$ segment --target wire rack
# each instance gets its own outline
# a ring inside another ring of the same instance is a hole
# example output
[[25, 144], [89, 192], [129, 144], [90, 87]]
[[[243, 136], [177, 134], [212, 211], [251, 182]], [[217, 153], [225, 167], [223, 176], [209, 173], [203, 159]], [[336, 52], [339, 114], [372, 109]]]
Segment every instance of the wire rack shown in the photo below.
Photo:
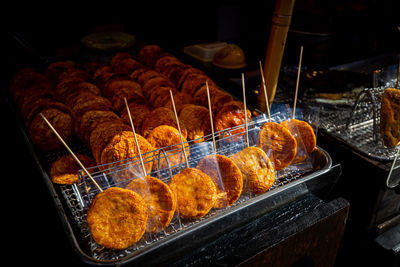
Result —
[[[118, 251], [107, 249], [99, 245], [93, 240], [88, 226], [86, 220], [86, 215], [90, 204], [93, 199], [99, 192], [96, 186], [85, 176], [82, 170], [79, 173], [79, 182], [73, 185], [63, 185], [59, 187], [71, 213], [71, 220], [78, 230], [80, 242], [89, 252], [90, 256], [99, 261], [116, 261], [128, 257], [133, 253], [140, 253], [140, 251], [164, 239], [173, 234], [196, 225], [205, 220], [209, 220], [216, 215], [242, 204], [255, 196], [249, 192], [243, 192], [238, 200], [230, 207], [219, 209], [213, 209], [205, 216], [199, 219], [194, 220], [180, 219], [176, 212], [169, 226], [161, 232], [154, 234], [145, 233], [140, 241], [127, 249]], [[96, 171], [92, 173], [92, 176], [101, 187], [103, 189], [114, 186], [119, 186], [123, 187], [128, 181], [117, 182], [114, 178], [117, 175], [128, 172], [135, 178], [136, 170], [139, 170], [140, 162], [139, 158], [133, 158], [119, 162], [119, 166], [115, 167], [113, 162], [113, 167], [101, 166], [102, 171]], [[244, 132], [236, 133], [240, 130], [245, 130], [243, 125], [215, 133], [216, 141], [217, 153], [227, 156], [239, 151], [247, 146], [246, 137]], [[276, 173], [276, 180], [274, 185], [268, 190], [274, 190], [310, 173], [314, 171], [310, 157], [307, 160], [299, 164], [293, 164], [283, 170]], [[185, 145], [189, 152], [188, 161], [190, 167], [195, 167], [200, 159], [213, 153], [213, 147], [212, 136], [210, 135], [205, 137], [203, 141], [198, 143], [194, 141], [187, 142]], [[151, 172], [151, 176], [156, 177], [167, 183], [173, 175], [185, 168], [187, 163], [183, 162], [172, 166], [168, 163], [168, 167], [161, 169], [156, 168]], [[144, 163], [145, 164], [151, 161], [155, 164], [159, 164], [160, 160], [167, 160], [172, 155], [182, 154], [181, 146], [177, 146], [176, 151], [172, 150], [168, 150], [170, 147], [155, 150], [153, 152], [155, 156], [143, 155]], [[265, 114], [250, 122], [248, 128], [249, 145], [252, 146], [256, 144], [258, 133], [261, 125], [267, 121]], [[277, 114], [272, 115], [273, 121], [282, 121], [282, 116]], [[99, 169], [100, 165], [92, 168]]]
[[393, 160], [397, 150], [394, 148], [388, 148], [383, 145], [379, 130], [380, 124], [380, 113], [381, 97], [385, 87], [373, 88], [366, 88], [358, 94], [353, 106], [326, 106], [321, 111], [319, 125], [321, 129], [327, 132], [331, 135], [341, 140], [354, 149], [374, 159], [382, 161]]

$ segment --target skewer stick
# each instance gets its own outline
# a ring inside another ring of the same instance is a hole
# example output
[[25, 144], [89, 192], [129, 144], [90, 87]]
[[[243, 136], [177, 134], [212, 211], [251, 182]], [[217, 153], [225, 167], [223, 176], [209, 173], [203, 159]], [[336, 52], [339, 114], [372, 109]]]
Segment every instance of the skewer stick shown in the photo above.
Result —
[[188, 169], [189, 168], [190, 168], [187, 157], [184, 144], [182, 135], [179, 121], [178, 116], [176, 110], [175, 104], [172, 91], [170, 89], [170, 94], [172, 103], [175, 116], [179, 132], [181, 141], [182, 148], [185, 159], [185, 161]]
[[397, 71], [396, 84], [395, 88], [399, 88], [399, 84], [400, 74], [400, 59], [399, 57], [398, 70]]
[[244, 73], [242, 73], [242, 80], [243, 96], [244, 109], [245, 121], [245, 125], [246, 137], [246, 141], [247, 147], [249, 147], [249, 143], [248, 128], [247, 116], [246, 99], [245, 88]]
[[264, 74], [261, 61], [259, 61], [260, 70], [261, 74], [263, 88], [264, 92], [265, 100], [267, 108], [267, 112], [270, 123], [271, 121], [270, 108], [269, 104], [267, 91], [266, 89], [266, 85], [265, 81]]
[[145, 176], [147, 175], [145, 167], [142, 156], [139, 145], [137, 139], [134, 125], [133, 124], [133, 123], [129, 107], [125, 96], [124, 99], [124, 100], [127, 110], [130, 122], [134, 136], [134, 138], [137, 149], [139, 155], [142, 168], [143, 174]]
[[300, 51], [300, 55], [298, 68], [297, 79], [296, 83], [295, 94], [293, 108], [292, 119], [295, 119], [295, 115], [297, 99], [299, 83], [299, 80], [301, 71], [301, 67], [303, 51], [303, 46], [301, 46]]
[[98, 189], [100, 192], [104, 192], [95, 180], [84, 166], [81, 162], [76, 156], [66, 143], [58, 133], [56, 130], [42, 113], [40, 113], [40, 115], [48, 125], [55, 134], [67, 149], [74, 158], [78, 163], [80, 166], [86, 173]]
[[206, 85], [208, 101], [209, 112], [210, 120], [212, 135], [214, 151], [215, 155], [217, 153], [215, 137], [214, 132], [213, 118], [212, 111], [210, 96], [209, 90], [208, 81], [206, 81]]

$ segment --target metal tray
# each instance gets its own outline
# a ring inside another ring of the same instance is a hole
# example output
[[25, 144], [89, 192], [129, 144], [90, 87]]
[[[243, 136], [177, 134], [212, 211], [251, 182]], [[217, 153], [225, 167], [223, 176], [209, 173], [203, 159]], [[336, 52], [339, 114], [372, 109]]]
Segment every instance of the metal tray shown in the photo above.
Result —
[[[325, 196], [341, 173], [340, 165], [332, 166], [332, 161], [328, 153], [321, 148], [317, 148], [310, 159], [312, 168], [304, 168], [300, 173], [298, 167], [289, 168], [285, 171], [278, 173], [278, 179], [272, 188], [265, 193], [257, 196], [242, 194], [241, 198], [231, 207], [212, 211], [203, 218], [193, 221], [181, 221], [177, 228], [173, 225], [162, 233], [145, 237], [134, 246], [125, 250], [117, 251], [108, 250], [100, 247], [93, 241], [86, 223], [86, 215], [88, 204], [93, 196], [88, 192], [87, 182], [82, 175], [79, 183], [72, 185], [58, 185], [51, 182], [48, 171], [51, 162], [67, 151], [51, 154], [43, 154], [35, 149], [12, 102], [8, 100], [10, 108], [16, 116], [17, 121], [31, 155], [38, 167], [53, 199], [67, 235], [75, 251], [83, 262], [96, 265], [112, 265], [132, 263], [166, 263], [196, 247], [200, 246], [206, 242], [231, 230], [267, 212], [277, 208], [309, 192]], [[227, 142], [235, 145], [235, 149], [226, 143], [229, 138], [233, 138], [229, 130], [224, 131], [227, 137], [219, 140], [218, 146], [225, 149], [223, 153], [231, 153], [235, 150], [245, 147], [243, 142]], [[263, 121], [259, 121], [249, 125], [249, 134], [250, 140], [255, 132]], [[73, 146], [73, 152], [87, 152], [87, 147], [78, 143]], [[211, 140], [209, 136], [200, 146], [210, 147]], [[195, 163], [201, 155], [201, 153], [192, 159], [191, 164]], [[177, 171], [184, 166], [175, 166]]]
[[[269, 191], [261, 195], [252, 197], [248, 195], [243, 196], [232, 206], [224, 209], [213, 210], [202, 219], [181, 221], [181, 225], [170, 225], [164, 232], [151, 236], [145, 236], [133, 247], [120, 251], [114, 251], [101, 248], [92, 240], [85, 219], [88, 205], [82, 204], [82, 197], [79, 185], [69, 186], [60, 186], [60, 191], [67, 208], [63, 204], [63, 219], [71, 231], [69, 235], [81, 257], [85, 262], [100, 264], [116, 264], [139, 261], [146, 262], [154, 260], [154, 255], [161, 256], [163, 261], [167, 261], [186, 250], [198, 246], [214, 237], [218, 236], [263, 214], [293, 200], [306, 193], [311, 192], [324, 195], [323, 191], [332, 183], [332, 178], [337, 176], [340, 171], [338, 166], [333, 167], [330, 156], [323, 150], [318, 148], [313, 155], [314, 163], [317, 169], [305, 175], [296, 175], [281, 177]], [[91, 197], [84, 196], [84, 203]], [[43, 174], [46, 179], [47, 174]]]
[[400, 56], [389, 54], [366, 59], [330, 68], [333, 70], [358, 72], [359, 73], [370, 74], [375, 88], [365, 88], [355, 95], [349, 105], [323, 105], [321, 109], [319, 123], [319, 128], [326, 133], [332, 136], [361, 154], [377, 161], [392, 161], [395, 157], [397, 151], [396, 148], [386, 148], [382, 143], [379, 131], [381, 95], [385, 88], [394, 86], [395, 70], [399, 61]]
[[362, 91], [353, 106], [346, 108], [342, 106], [340, 108], [336, 107], [326, 107], [321, 110], [320, 115], [319, 128], [329, 134], [341, 141], [360, 153], [372, 159], [379, 161], [390, 161], [394, 159], [396, 152], [396, 148], [388, 148], [383, 145], [379, 131], [381, 94], [385, 88], [382, 87], [374, 89], [366, 89]]

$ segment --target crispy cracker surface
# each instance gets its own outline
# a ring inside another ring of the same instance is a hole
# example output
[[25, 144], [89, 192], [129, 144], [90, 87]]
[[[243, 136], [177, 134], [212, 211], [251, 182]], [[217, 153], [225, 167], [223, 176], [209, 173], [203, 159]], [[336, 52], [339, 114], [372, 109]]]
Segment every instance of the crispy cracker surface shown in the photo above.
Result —
[[243, 181], [242, 174], [239, 168], [231, 159], [227, 157], [222, 155], [217, 154], [215, 155], [209, 155], [200, 160], [196, 167], [211, 177], [217, 187], [218, 195], [217, 203], [213, 206], [216, 208], [222, 208], [231, 205], [238, 200], [242, 192], [243, 186]]
[[177, 199], [177, 209], [181, 218], [190, 219], [200, 218], [206, 215], [214, 205], [216, 201], [217, 191], [215, 184], [209, 176], [200, 170], [192, 168], [186, 168], [179, 173], [173, 176], [169, 185], [172, 190], [175, 194]]
[[[52, 163], [50, 170], [50, 176], [53, 183], [62, 184], [75, 184], [78, 180], [78, 171], [83, 168], [77, 163], [75, 159], [71, 154], [67, 154], [58, 158], [57, 160]], [[87, 170], [90, 167], [96, 166], [95, 165], [94, 159], [84, 154], [75, 153], [75, 155], [81, 162]]]
[[[145, 138], [148, 138], [149, 134], [157, 127], [161, 125], [168, 125], [178, 129], [174, 113], [175, 112], [170, 109], [165, 107], [160, 107], [153, 110], [149, 113], [147, 114], [142, 123], [142, 127], [141, 132]], [[187, 132], [186, 127], [182, 124], [184, 123], [180, 123], [181, 131], [184, 138], [187, 138]]]
[[187, 104], [181, 110], [179, 117], [179, 121], [185, 125], [188, 132], [188, 140], [195, 140], [198, 142], [205, 141], [203, 137], [211, 132], [211, 128], [210, 121], [209, 112], [207, 108], [199, 105]]
[[296, 140], [287, 128], [277, 123], [273, 122], [266, 122], [261, 128], [258, 138], [258, 146], [263, 149], [266, 154], [270, 156], [274, 163], [275, 170], [282, 170], [291, 164], [295, 157], [297, 152], [297, 144]]
[[147, 177], [135, 179], [128, 184], [126, 188], [134, 191], [143, 197], [148, 206], [149, 217], [147, 223], [146, 232], [154, 233], [159, 232], [163, 230], [168, 226], [172, 219], [176, 209], [176, 200], [174, 194], [167, 184], [166, 184], [159, 179], [149, 176], [145, 176]]
[[94, 240], [100, 245], [110, 249], [124, 249], [129, 247], [140, 240], [145, 231], [148, 217], [148, 211], [146, 203], [140, 195], [131, 190], [115, 187], [111, 187], [100, 193], [94, 198], [89, 208], [87, 215], [87, 221]]
[[[102, 164], [107, 164], [105, 167], [107, 168], [114, 167], [119, 165], [126, 164], [125, 159], [136, 158], [133, 160], [139, 160], [139, 155], [135, 141], [135, 139], [132, 131], [121, 131], [113, 136], [113, 137], [105, 147], [101, 153], [100, 162]], [[147, 158], [147, 156], [152, 156], [152, 154], [145, 154], [154, 150], [154, 148], [145, 138], [140, 135], [136, 134], [136, 138], [142, 155]], [[138, 163], [130, 173], [135, 173], [142, 176], [142, 168], [139, 163]], [[147, 174], [151, 171], [153, 163], [154, 162], [150, 160], [148, 163], [146, 159], [145, 168]], [[121, 175], [120, 179], [116, 179], [119, 180], [123, 177]], [[125, 177], [128, 179], [130, 177]]]
[[293, 162], [299, 162], [303, 161], [308, 157], [306, 156], [315, 150], [316, 144], [316, 137], [313, 129], [310, 124], [305, 121], [300, 120], [296, 119], [286, 120], [280, 123], [289, 130], [291, 134], [295, 137], [297, 144], [297, 149], [296, 156]]
[[[175, 128], [171, 126], [165, 125], [160, 125], [153, 130], [147, 137], [148, 142], [155, 148], [164, 148], [167, 159], [165, 157], [163, 153], [160, 153], [160, 165], [159, 163], [161, 169], [168, 167], [168, 162], [170, 167], [183, 163], [185, 159], [182, 150], [181, 141], [179, 131]], [[189, 152], [186, 148], [186, 155], [189, 156]], [[184, 142], [186, 142], [186, 138], [182, 137]], [[153, 165], [159, 165], [157, 163]]]
[[244, 186], [250, 190], [254, 194], [259, 194], [264, 192], [271, 188], [275, 181], [275, 170], [272, 162], [267, 156], [263, 150], [257, 147], [248, 147], [230, 156], [233, 161], [238, 166], [242, 173]]
[[[38, 147], [42, 150], [47, 152], [59, 150], [63, 149], [64, 147], [63, 143], [60, 141], [53, 131], [47, 124], [39, 114], [37, 114], [30, 124], [28, 129], [32, 142]], [[49, 121], [63, 139], [67, 144], [71, 142], [74, 133], [73, 128], [73, 120], [71, 115], [62, 111], [58, 109], [46, 109], [41, 112]]]

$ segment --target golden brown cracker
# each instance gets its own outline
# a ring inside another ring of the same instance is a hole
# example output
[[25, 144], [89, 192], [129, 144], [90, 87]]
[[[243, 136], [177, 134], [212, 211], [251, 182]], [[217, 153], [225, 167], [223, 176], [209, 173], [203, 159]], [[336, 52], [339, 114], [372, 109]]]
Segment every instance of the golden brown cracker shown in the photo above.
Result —
[[[153, 130], [147, 137], [148, 142], [158, 149], [163, 148], [166, 155], [166, 159], [162, 152], [160, 152], [160, 162], [155, 162], [154, 167], [160, 166], [160, 169], [171, 167], [179, 164], [184, 163], [185, 159], [182, 150], [181, 141], [179, 131], [175, 128], [171, 126], [165, 125], [160, 125]], [[189, 157], [189, 151], [185, 146], [186, 154]], [[183, 137], [183, 142], [186, 143], [186, 138]]]
[[140, 240], [145, 231], [148, 217], [148, 210], [147, 205], [140, 195], [131, 190], [115, 187], [111, 187], [98, 194], [91, 203], [87, 215], [87, 222], [93, 238], [98, 244], [110, 249], [114, 249], [119, 250], [128, 248]]
[[[232, 140], [235, 141], [240, 140], [241, 136], [245, 133], [245, 129], [244, 125], [245, 123], [245, 119], [244, 106], [242, 102], [238, 101], [231, 101], [233, 102], [226, 103], [223, 107], [214, 118], [215, 131], [217, 132], [239, 126], [243, 125], [243, 127], [240, 127], [234, 130], [229, 130], [231, 136], [232, 134], [233, 138], [226, 138], [230, 135], [225, 134], [221, 137], [225, 138], [228, 142]], [[251, 113], [247, 108], [247, 121], [249, 122], [251, 119]]]
[[395, 147], [400, 144], [400, 89], [388, 88], [383, 91], [381, 106], [380, 115], [380, 132], [382, 139], [384, 145], [390, 148]]
[[[100, 157], [100, 164], [105, 165], [103, 166], [99, 167], [103, 169], [107, 168], [111, 168], [122, 165], [127, 163], [126, 159], [131, 159], [136, 162], [135, 167], [129, 173], [136, 176], [142, 176], [143, 174], [139, 159], [139, 155], [134, 136], [132, 131], [120, 131], [114, 135], [102, 151]], [[149, 152], [153, 151], [154, 147], [143, 137], [137, 134], [136, 133], [136, 138], [142, 155], [145, 155], [147, 163], [146, 161], [145, 165], [146, 173], [150, 173], [153, 163], [152, 158], [151, 158], [152, 154], [147, 154]], [[133, 178], [128, 176], [129, 177], [118, 176], [117, 181], [118, 182], [125, 180]], [[148, 156], [150, 159], [147, 159]]]
[[291, 134], [295, 137], [297, 144], [297, 149], [296, 156], [293, 162], [296, 163], [304, 161], [307, 157], [307, 155], [313, 152], [316, 146], [316, 137], [313, 129], [307, 122], [300, 120], [294, 119], [284, 121], [280, 123], [289, 130]]
[[101, 154], [104, 148], [114, 136], [123, 131], [131, 131], [131, 127], [118, 120], [110, 120], [112, 121], [107, 121], [97, 124], [95, 128], [91, 132], [89, 140], [91, 150], [94, 157], [97, 163], [100, 164], [101, 160]]
[[[64, 145], [55, 134], [53, 131], [39, 114], [36, 115], [31, 122], [28, 128], [28, 131], [33, 144], [43, 151], [50, 152], [65, 149]], [[49, 108], [41, 111], [40, 113], [42, 113], [55, 129], [64, 141], [69, 145], [74, 135], [73, 125], [73, 121], [72, 116], [68, 113], [63, 112], [62, 110], [53, 108]]]
[[[178, 129], [174, 112], [170, 109], [165, 107], [158, 107], [147, 114], [143, 121], [142, 126], [141, 132], [144, 137], [147, 138], [150, 133], [157, 127], [161, 125], [168, 125]], [[187, 132], [186, 128], [183, 123], [180, 123], [181, 133], [182, 131], [182, 135], [186, 140], [187, 136]]]
[[144, 199], [148, 206], [148, 210], [149, 216], [146, 228], [146, 232], [155, 233], [159, 232], [165, 229], [170, 223], [172, 219], [176, 209], [176, 200], [174, 194], [167, 184], [166, 184], [159, 179], [149, 176], [143, 178], [139, 178], [135, 179], [128, 184], [126, 188], [134, 191], [140, 195]]
[[86, 112], [81, 116], [79, 128], [77, 135], [81, 138], [88, 147], [90, 147], [90, 135], [93, 130], [100, 123], [108, 121], [116, 121], [120, 120], [120, 119], [117, 114], [111, 111], [95, 110], [91, 110]]
[[242, 173], [243, 181], [245, 188], [250, 190], [251, 193], [255, 194], [259, 194], [264, 192], [271, 188], [275, 181], [275, 170], [272, 161], [268, 157], [263, 150], [257, 147], [248, 147], [230, 156], [233, 162], [238, 166]]
[[241, 171], [238, 167], [232, 160], [227, 157], [222, 155], [217, 154], [215, 155], [209, 155], [200, 160], [196, 167], [198, 169], [209, 175], [217, 187], [217, 192], [219, 196], [214, 206], [216, 208], [221, 208], [232, 205], [234, 203], [238, 200], [242, 192], [243, 186], [243, 180]]
[[291, 164], [295, 157], [297, 152], [297, 144], [296, 140], [293, 136], [288, 129], [280, 124], [273, 122], [267, 122], [262, 126], [258, 137], [258, 141], [257, 145], [264, 150], [267, 155], [273, 160], [275, 169], [278, 171], [284, 169]]
[[[50, 177], [53, 183], [62, 184], [75, 184], [78, 180], [78, 171], [82, 169], [80, 165], [76, 160], [71, 154], [67, 154], [58, 158], [57, 160], [53, 162], [50, 168]], [[94, 159], [85, 154], [75, 153], [75, 155], [87, 170], [90, 172], [90, 167], [94, 167], [95, 165]]]
[[206, 174], [198, 169], [191, 168], [187, 168], [173, 176], [169, 184], [170, 187], [175, 194], [177, 201], [177, 209], [181, 218], [188, 219], [194, 219], [203, 217], [209, 212], [216, 202], [217, 190], [215, 185], [211, 178]]
[[203, 137], [211, 133], [211, 128], [209, 112], [207, 108], [199, 105], [188, 104], [183, 106], [179, 113], [179, 121], [184, 124], [188, 132], [188, 140], [197, 140], [194, 142], [198, 142], [205, 141]]

